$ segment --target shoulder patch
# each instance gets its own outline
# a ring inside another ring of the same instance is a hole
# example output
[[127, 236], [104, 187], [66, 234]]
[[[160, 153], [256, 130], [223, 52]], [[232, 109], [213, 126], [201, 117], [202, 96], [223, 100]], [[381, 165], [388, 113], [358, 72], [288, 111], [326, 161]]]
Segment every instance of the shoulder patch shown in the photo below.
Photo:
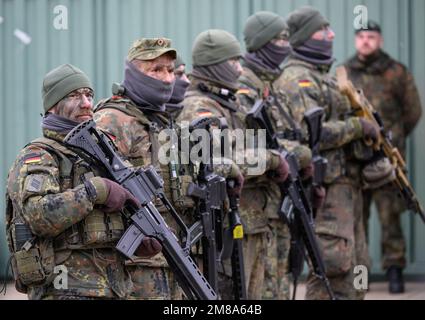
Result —
[[299, 80], [298, 83], [299, 87], [304, 88], [305, 88], [313, 86], [313, 83], [309, 80]]
[[37, 163], [41, 162], [42, 159], [41, 154], [37, 153], [32, 153], [27, 155], [26, 155], [23, 160], [23, 163], [26, 164], [30, 164]]
[[248, 89], [240, 89], [235, 93], [238, 94], [244, 94], [246, 95], [250, 93], [250, 90]]
[[209, 117], [213, 115], [213, 113], [209, 111], [205, 110], [201, 110], [203, 111], [198, 111], [197, 114], [198, 116], [203, 117]]
[[42, 188], [45, 178], [43, 175], [35, 174], [30, 176], [29, 175], [27, 183], [26, 190], [30, 192], [39, 192], [43, 189]]

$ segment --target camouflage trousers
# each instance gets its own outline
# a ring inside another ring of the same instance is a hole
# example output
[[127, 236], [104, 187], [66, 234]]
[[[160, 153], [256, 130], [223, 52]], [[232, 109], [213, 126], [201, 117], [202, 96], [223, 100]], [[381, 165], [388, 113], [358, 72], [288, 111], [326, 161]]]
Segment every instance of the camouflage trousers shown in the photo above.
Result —
[[[356, 289], [354, 285], [354, 268], [358, 265], [363, 265], [370, 271], [370, 264], [362, 214], [362, 194], [360, 186], [349, 178], [340, 178], [335, 182], [328, 186], [326, 199], [322, 210], [317, 213], [316, 222], [316, 233], [323, 257], [325, 263], [326, 273], [336, 297], [343, 300], [350, 299], [364, 299], [366, 291]], [[330, 299], [322, 282], [310, 272], [308, 276], [307, 283], [306, 299], [321, 300]]]
[[181, 289], [178, 285], [173, 272], [169, 267], [148, 266], [142, 265], [135, 265], [131, 266], [126, 266], [129, 272], [133, 283], [133, 288], [129, 298], [131, 300], [183, 300], [183, 294]]
[[376, 190], [368, 190], [363, 192], [364, 201], [363, 212], [363, 217], [365, 225], [366, 235], [368, 235], [368, 223], [370, 215], [370, 207], [373, 200], [376, 205], [379, 218], [381, 225], [381, 241], [382, 263], [382, 268], [385, 270], [392, 266], [396, 266], [404, 269], [406, 265], [406, 259], [405, 254], [406, 250], [406, 246], [402, 231], [400, 217], [403, 212], [406, 208], [403, 201], [393, 186], [386, 186]]
[[262, 232], [260, 233], [244, 235], [243, 249], [245, 268], [244, 267], [245, 272], [246, 282], [247, 296], [249, 300], [260, 300], [262, 296], [265, 268], [267, 244], [267, 232]]
[[270, 219], [269, 224], [271, 231], [268, 236], [267, 250], [265, 262], [265, 270], [263, 290], [262, 299], [267, 300], [273, 299], [274, 300], [290, 300], [290, 284], [288, 272], [288, 258], [290, 243], [290, 236], [288, 226], [280, 219]]

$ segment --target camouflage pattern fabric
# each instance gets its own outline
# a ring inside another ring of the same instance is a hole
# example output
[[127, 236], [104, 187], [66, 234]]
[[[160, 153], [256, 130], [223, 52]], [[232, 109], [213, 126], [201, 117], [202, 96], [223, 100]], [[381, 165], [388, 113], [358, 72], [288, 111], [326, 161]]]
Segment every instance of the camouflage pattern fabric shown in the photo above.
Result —
[[[337, 299], [344, 300], [364, 299], [366, 292], [363, 290], [356, 290], [353, 285], [354, 281], [354, 267], [358, 265], [366, 266], [370, 271], [370, 264], [363, 222], [362, 209], [362, 196], [360, 187], [350, 179], [344, 177], [339, 179], [327, 188], [327, 195], [323, 209], [318, 212], [316, 219], [316, 234], [318, 238], [326, 268], [326, 272], [332, 288]], [[307, 289], [305, 298], [311, 300], [325, 300], [329, 299], [328, 294], [321, 280], [320, 280], [310, 273], [307, 280]]]
[[[261, 190], [257, 189], [257, 184], [253, 184], [253, 195], [247, 194], [246, 197], [250, 201], [247, 205], [246, 216], [246, 220], [251, 220], [258, 216], [257, 212], [251, 209], [256, 203], [265, 209], [268, 219], [268, 223], [271, 230], [268, 234], [268, 241], [267, 252], [264, 262], [265, 266], [264, 285], [262, 297], [265, 299], [274, 299], [283, 300], [289, 298], [289, 278], [287, 272], [287, 254], [289, 250], [289, 230], [284, 225], [277, 214], [280, 203], [281, 197], [280, 191], [278, 187], [270, 178], [264, 177], [263, 180], [267, 180], [267, 187]], [[249, 66], [245, 65], [243, 73], [239, 80], [240, 82], [240, 88], [237, 94], [243, 106], [248, 110], [252, 108], [257, 99], [261, 99], [270, 94], [274, 94], [274, 98], [279, 100], [281, 107], [285, 109], [286, 115], [291, 116], [291, 110], [286, 108], [285, 97], [280, 89], [273, 88], [274, 81], [279, 74], [265, 70], [259, 67]], [[311, 152], [309, 148], [301, 144], [297, 141], [278, 138], [279, 143], [288, 150], [296, 154], [300, 168], [303, 168], [311, 162]], [[286, 120], [279, 107], [276, 104], [268, 107], [267, 111], [274, 127], [275, 133], [283, 133], [287, 129], [293, 129]], [[259, 195], [265, 198], [264, 202], [257, 201], [260, 199]], [[244, 193], [249, 192], [249, 188], [245, 188]], [[251, 199], [258, 199], [254, 204]]]
[[373, 200], [376, 204], [379, 220], [381, 224], [381, 255], [382, 253], [381, 263], [382, 269], [386, 270], [391, 266], [396, 266], [402, 268], [406, 268], [406, 245], [401, 226], [401, 213], [405, 211], [406, 207], [404, 201], [399, 195], [397, 190], [391, 186], [384, 186], [384, 187], [374, 190], [363, 191], [364, 204], [363, 207], [363, 217], [367, 236], [368, 234], [368, 223], [370, 215], [370, 207]]
[[[419, 95], [412, 75], [403, 64], [396, 61], [383, 51], [379, 51], [371, 61], [363, 62], [355, 56], [348, 60], [345, 64], [349, 77], [355, 86], [363, 90], [364, 94], [381, 116], [386, 131], [392, 133], [392, 141], [404, 157], [406, 156], [406, 139], [416, 126], [422, 113]], [[404, 268], [406, 263], [405, 252], [405, 241], [402, 233], [400, 221], [400, 214], [405, 210], [405, 206], [399, 197], [396, 189], [386, 186], [378, 190], [364, 191], [364, 217], [366, 229], [370, 213], [370, 206], [373, 199], [377, 205], [381, 227], [382, 268], [386, 269], [392, 265]]]
[[[264, 210], [267, 204], [267, 179], [261, 176], [247, 176], [247, 165], [241, 164], [239, 166], [246, 178], [240, 201], [240, 211], [241, 217], [244, 227], [244, 257], [248, 296], [260, 299], [261, 295], [264, 272], [265, 238], [265, 234], [268, 230], [268, 222], [267, 215]], [[218, 117], [224, 117], [227, 121], [230, 130], [245, 128], [245, 110], [236, 99], [235, 105], [238, 111], [233, 112], [226, 108], [216, 101], [202, 93], [198, 88], [198, 84], [203, 81], [195, 77], [191, 77], [191, 82], [183, 102], [184, 108], [179, 116], [178, 121], [191, 121], [199, 117], [211, 116]], [[271, 167], [270, 154], [267, 158], [266, 170]], [[227, 292], [226, 287], [220, 287], [220, 292]], [[209, 86], [216, 86], [212, 83], [207, 82]], [[221, 281], [220, 284], [225, 284], [225, 281]], [[243, 156], [249, 156], [248, 152]]]
[[[105, 298], [117, 299], [126, 297], [131, 287], [131, 282], [124, 268], [124, 261], [112, 247], [112, 244], [97, 242], [97, 249], [81, 241], [81, 234], [79, 234], [78, 249], [72, 250], [67, 246], [60, 248], [56, 247], [56, 240], [64, 236], [68, 242], [71, 238], [66, 236], [71, 227], [79, 226], [83, 228], [88, 224], [93, 215], [101, 214], [103, 219], [103, 213], [94, 208], [95, 199], [90, 198], [84, 186], [80, 181], [80, 167], [74, 167], [74, 174], [70, 182], [63, 181], [61, 175], [61, 164], [53, 153], [40, 146], [30, 144], [20, 152], [8, 175], [7, 189], [15, 210], [19, 211], [35, 235], [54, 243], [54, 265], [62, 265], [68, 269], [68, 289], [59, 290], [54, 288], [51, 282], [41, 286], [30, 286], [28, 290], [29, 299], [40, 299], [50, 296], [71, 296], [77, 299], [82, 297]], [[52, 131], [43, 130], [44, 137], [61, 142], [64, 137]]]
[[[321, 145], [321, 153], [328, 161], [328, 168], [325, 180], [327, 193], [323, 210], [319, 211], [316, 220], [316, 231], [325, 261], [328, 276], [338, 298], [345, 299], [363, 298], [363, 294], [356, 291], [352, 281], [353, 266], [357, 263], [362, 262], [368, 267], [368, 256], [364, 228], [361, 215], [357, 213], [362, 203], [359, 178], [360, 168], [359, 162], [352, 155], [350, 150], [351, 144], [362, 137], [362, 128], [358, 118], [351, 116], [351, 107], [347, 98], [339, 92], [335, 79], [328, 74], [329, 67], [317, 66], [291, 57], [284, 66], [282, 74], [276, 82], [287, 94], [289, 98], [289, 106], [295, 113], [301, 115], [311, 108], [318, 106], [325, 109]], [[307, 286], [306, 299], [328, 299], [322, 284], [310, 275]]]
[[[98, 128], [108, 133], [115, 143], [119, 152], [129, 160], [135, 167], [144, 167], [151, 164], [164, 176], [169, 174], [167, 167], [160, 166], [158, 162], [154, 160], [157, 156], [153, 150], [153, 146], [158, 145], [157, 134], [151, 135], [149, 131], [149, 121], [142, 111], [138, 111], [133, 115], [121, 110], [134, 109], [135, 106], [132, 101], [122, 96], [113, 96], [112, 98], [99, 102], [95, 110], [94, 118]], [[179, 298], [178, 294], [174, 295], [172, 288], [176, 287], [176, 281], [173, 277], [163, 254], [160, 253], [149, 259], [136, 259], [134, 262], [126, 261], [126, 267], [130, 272], [133, 283], [133, 290], [129, 299], [170, 299]], [[162, 213], [168, 225], [175, 231], [177, 230], [174, 220], [170, 216], [160, 205], [157, 209]], [[166, 119], [161, 118], [165, 129], [168, 124]], [[183, 216], [185, 212], [179, 211]]]

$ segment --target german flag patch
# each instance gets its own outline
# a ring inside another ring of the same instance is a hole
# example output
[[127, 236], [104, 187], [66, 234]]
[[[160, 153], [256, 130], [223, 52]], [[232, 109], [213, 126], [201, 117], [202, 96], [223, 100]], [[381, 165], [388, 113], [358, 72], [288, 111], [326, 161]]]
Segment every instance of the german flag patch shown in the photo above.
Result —
[[248, 89], [239, 89], [236, 94], [244, 94], [246, 95], [250, 93], [250, 90]]
[[208, 111], [200, 111], [196, 114], [200, 117], [209, 117], [213, 115], [212, 112]]
[[31, 154], [26, 157], [25, 156], [24, 163], [25, 164], [32, 164], [41, 162], [42, 159], [40, 155], [35, 154]]
[[298, 83], [299, 87], [304, 88], [312, 87], [313, 85], [313, 83], [309, 80], [300, 80]]

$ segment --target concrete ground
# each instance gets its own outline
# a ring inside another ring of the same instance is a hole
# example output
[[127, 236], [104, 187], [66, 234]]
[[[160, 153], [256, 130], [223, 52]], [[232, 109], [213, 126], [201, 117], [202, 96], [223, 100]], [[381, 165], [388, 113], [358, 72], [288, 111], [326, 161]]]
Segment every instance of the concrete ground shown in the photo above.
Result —
[[[370, 285], [370, 289], [366, 296], [366, 300], [425, 300], [425, 282], [406, 282], [406, 292], [403, 294], [388, 294], [388, 284], [385, 282], [372, 282]], [[0, 294], [0, 300], [27, 300], [26, 295], [21, 294], [16, 291], [13, 284], [9, 284], [8, 286], [6, 295]], [[301, 283], [297, 289], [297, 300], [302, 300], [304, 296], [305, 292], [305, 285]]]

